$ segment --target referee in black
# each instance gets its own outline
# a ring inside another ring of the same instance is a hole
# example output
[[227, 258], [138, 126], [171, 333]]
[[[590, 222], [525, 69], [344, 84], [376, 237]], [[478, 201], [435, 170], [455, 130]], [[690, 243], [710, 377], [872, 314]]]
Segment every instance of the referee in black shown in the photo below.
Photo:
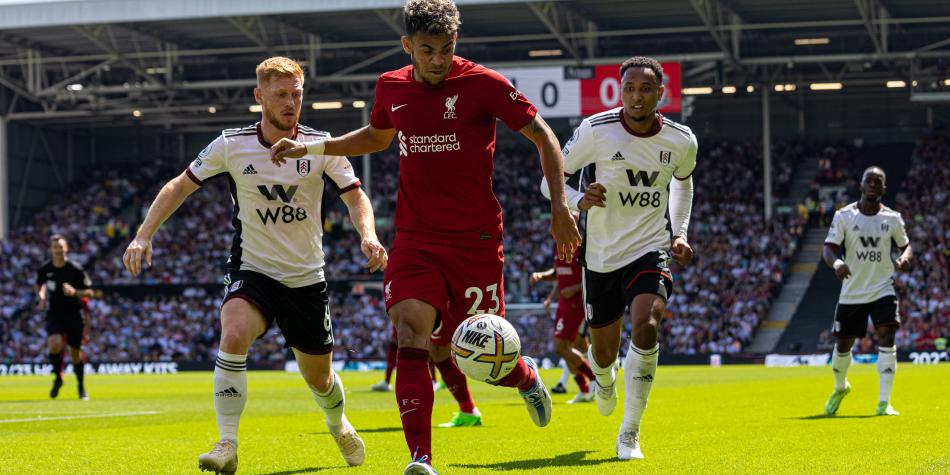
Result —
[[78, 385], [78, 394], [80, 399], [89, 400], [84, 387], [84, 363], [81, 356], [81, 347], [86, 322], [83, 315], [81, 298], [98, 298], [102, 294], [90, 288], [91, 282], [87, 274], [80, 265], [68, 259], [68, 244], [62, 235], [56, 234], [50, 237], [51, 260], [46, 262], [37, 272], [35, 284], [39, 310], [47, 309], [46, 326], [50, 362], [53, 366], [55, 378], [50, 394], [50, 398], [56, 398], [63, 383], [62, 375], [63, 365], [63, 345], [64, 339], [69, 348]]

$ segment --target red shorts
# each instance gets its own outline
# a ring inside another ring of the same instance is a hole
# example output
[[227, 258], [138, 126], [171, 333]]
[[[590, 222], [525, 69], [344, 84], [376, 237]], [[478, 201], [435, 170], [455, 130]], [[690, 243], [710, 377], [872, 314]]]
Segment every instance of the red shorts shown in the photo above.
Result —
[[580, 327], [584, 320], [585, 315], [582, 294], [569, 299], [559, 298], [554, 329], [554, 337], [557, 339], [567, 340], [573, 342], [577, 337]]
[[489, 313], [504, 317], [504, 288], [503, 269], [504, 259], [502, 247], [482, 249], [432, 244], [413, 243], [410, 245], [393, 245], [384, 277], [384, 298], [387, 311], [398, 302], [409, 299], [421, 300], [435, 307], [438, 313], [436, 325], [431, 338], [434, 345], [449, 346], [453, 334], [459, 324], [471, 315]]

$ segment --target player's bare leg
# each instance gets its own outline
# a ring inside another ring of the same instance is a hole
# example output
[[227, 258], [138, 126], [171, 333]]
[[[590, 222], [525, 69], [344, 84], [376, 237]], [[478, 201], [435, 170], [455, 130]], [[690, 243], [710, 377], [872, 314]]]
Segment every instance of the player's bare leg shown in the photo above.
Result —
[[345, 394], [341, 379], [332, 369], [332, 353], [314, 355], [305, 353], [294, 347], [295, 357], [301, 374], [309, 387], [315, 401], [325, 414], [327, 426], [345, 461], [351, 466], [357, 466], [362, 464], [365, 458], [365, 445], [354, 428], [345, 417]]
[[640, 423], [645, 410], [656, 371], [659, 350], [658, 339], [659, 326], [667, 307], [665, 298], [652, 294], [640, 294], [635, 297], [629, 306], [633, 325], [631, 344], [623, 363], [625, 386], [625, 396], [624, 415], [616, 445], [618, 458], [622, 460], [643, 459], [643, 454], [639, 447]]
[[251, 343], [266, 330], [266, 322], [257, 307], [245, 300], [238, 298], [233, 298], [224, 303], [221, 312], [221, 322], [222, 332], [218, 355], [215, 363], [213, 388], [216, 417], [220, 438], [211, 451], [199, 456], [199, 469], [232, 475], [237, 469], [237, 437], [239, 420], [245, 406], [247, 395], [246, 366], [246, 356]]
[[880, 416], [883, 415], [896, 416], [901, 414], [894, 409], [890, 403], [890, 398], [897, 366], [896, 351], [896, 347], [894, 342], [897, 326], [895, 325], [887, 325], [876, 329], [879, 344], [878, 347], [879, 352], [877, 364], [880, 388], [879, 395], [879, 402], [875, 413]]
[[838, 336], [832, 354], [832, 368], [835, 380], [835, 386], [834, 391], [827, 400], [824, 410], [826, 415], [834, 415], [838, 410], [842, 401], [851, 391], [851, 387], [847, 379], [847, 373], [852, 361], [851, 349], [856, 339], [852, 337]]
[[590, 329], [591, 344], [589, 348], [588, 359], [595, 377], [594, 385], [595, 401], [600, 415], [609, 416], [613, 411], [617, 402], [616, 380], [617, 370], [617, 358], [619, 350], [622, 325], [622, 317], [618, 317], [617, 320], [603, 327]]
[[392, 305], [389, 310], [389, 315], [397, 330], [397, 341], [399, 347], [397, 351], [395, 393], [405, 436], [412, 460], [405, 470], [406, 475], [435, 473], [431, 465], [432, 458], [431, 447], [431, 416], [434, 397], [428, 365], [430, 340], [437, 313], [434, 307], [420, 300], [414, 299], [407, 299]]
[[589, 381], [595, 378], [588, 364], [581, 353], [573, 347], [573, 341], [559, 338], [555, 338], [555, 350], [564, 360], [567, 367], [577, 383], [580, 391], [572, 400], [567, 403], [571, 404], [592, 401], [594, 396], [589, 386]]
[[446, 387], [452, 394], [459, 406], [459, 411], [454, 414], [451, 421], [437, 425], [443, 428], [449, 428], [469, 426], [480, 426], [482, 422], [481, 414], [476, 407], [467, 385], [467, 380], [465, 376], [455, 365], [451, 358], [451, 349], [446, 346], [439, 346], [432, 344], [429, 349], [431, 359], [441, 374]]
[[62, 374], [63, 358], [63, 339], [61, 334], [50, 334], [47, 339], [49, 358], [54, 376], [54, 380], [52, 388], [49, 394], [50, 398], [56, 398], [63, 384]]

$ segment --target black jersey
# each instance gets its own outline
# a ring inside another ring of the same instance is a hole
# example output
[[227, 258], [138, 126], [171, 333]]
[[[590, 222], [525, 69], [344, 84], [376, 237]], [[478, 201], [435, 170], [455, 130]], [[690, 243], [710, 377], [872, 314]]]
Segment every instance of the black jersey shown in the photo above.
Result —
[[46, 262], [37, 272], [36, 284], [45, 286], [49, 305], [48, 309], [49, 314], [80, 314], [82, 306], [78, 297], [69, 297], [63, 294], [63, 284], [68, 283], [77, 290], [86, 289], [91, 286], [91, 282], [87, 274], [80, 265], [70, 260], [66, 260], [65, 264], [61, 267], [55, 267], [51, 261]]

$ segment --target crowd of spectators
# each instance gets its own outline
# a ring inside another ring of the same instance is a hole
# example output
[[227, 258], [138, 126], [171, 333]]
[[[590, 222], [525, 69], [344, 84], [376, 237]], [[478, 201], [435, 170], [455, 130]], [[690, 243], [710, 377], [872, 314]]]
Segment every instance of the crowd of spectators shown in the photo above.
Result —
[[13, 227], [6, 238], [0, 241], [0, 335], [5, 334], [8, 323], [19, 311], [33, 304], [35, 295], [34, 286], [36, 271], [42, 263], [50, 259], [50, 235], [60, 234], [66, 237], [71, 259], [83, 266], [91, 264], [100, 253], [129, 236], [129, 225], [122, 217], [122, 211], [148, 180], [148, 171], [134, 176], [120, 176], [116, 170], [106, 173], [95, 172], [90, 176], [87, 183], [75, 187], [75, 191], [58, 193], [50, 201], [55, 204], [47, 207], [34, 214], [23, 224]]

